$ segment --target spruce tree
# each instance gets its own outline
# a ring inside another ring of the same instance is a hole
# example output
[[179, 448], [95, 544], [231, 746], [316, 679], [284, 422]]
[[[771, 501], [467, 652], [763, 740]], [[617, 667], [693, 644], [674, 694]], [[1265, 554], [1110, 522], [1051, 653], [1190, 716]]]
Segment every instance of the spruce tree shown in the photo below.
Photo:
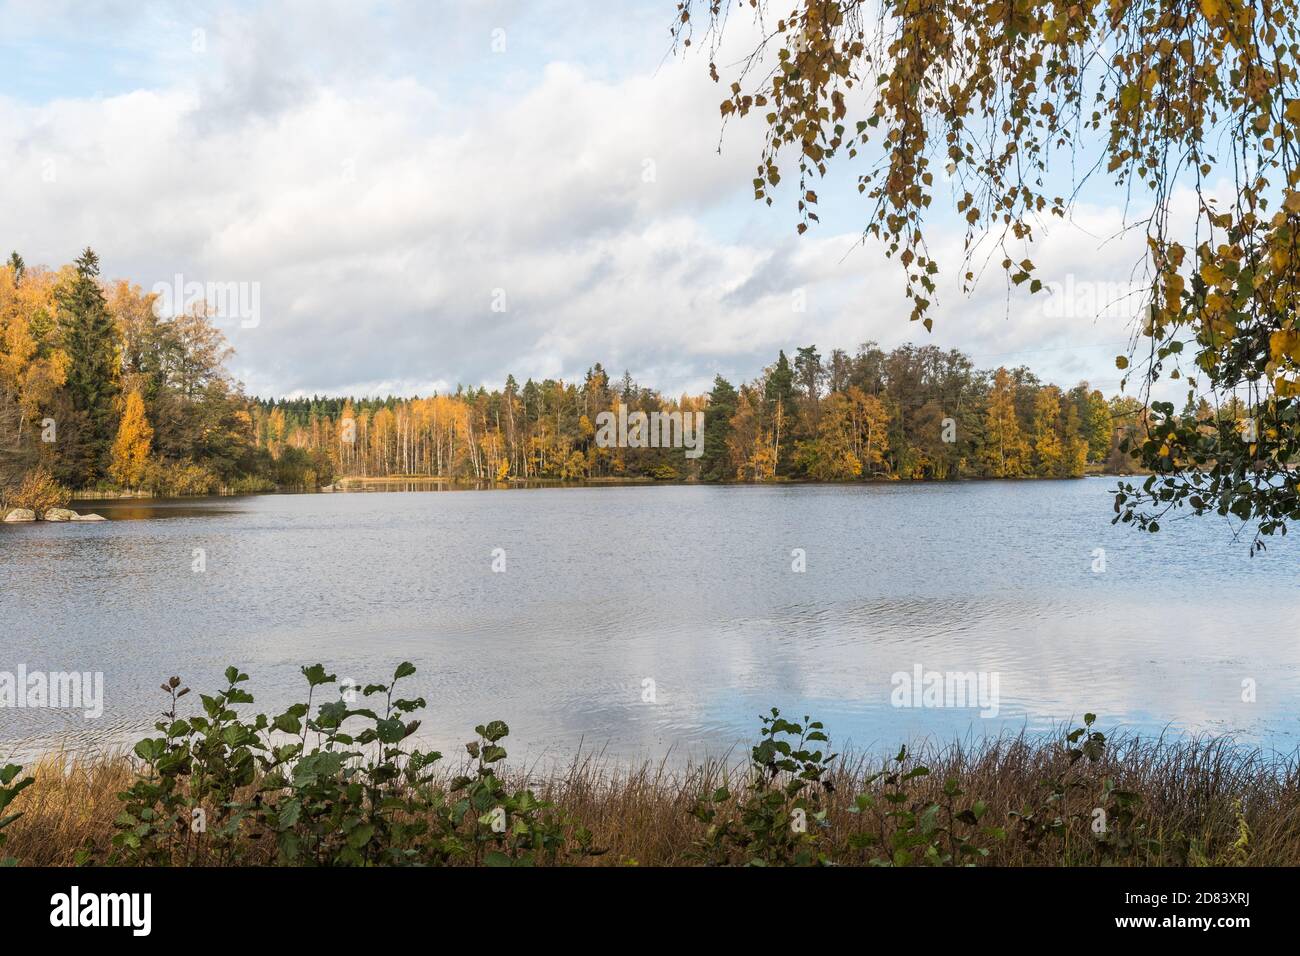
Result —
[[709, 402], [705, 412], [704, 445], [700, 468], [700, 476], [703, 480], [715, 481], [734, 477], [734, 471], [729, 466], [730, 453], [728, 442], [732, 429], [732, 419], [737, 410], [738, 394], [734, 387], [720, 375], [716, 375], [712, 390], [709, 394]]
[[116, 429], [116, 401], [118, 397], [120, 370], [116, 329], [99, 282], [99, 262], [94, 251], [87, 247], [75, 262], [76, 274], [58, 293], [58, 324], [63, 347], [70, 359], [66, 387], [74, 419], [68, 428], [60, 427], [60, 433], [67, 436], [68, 446], [63, 457], [67, 472], [66, 479], [77, 486], [89, 485], [104, 474]]

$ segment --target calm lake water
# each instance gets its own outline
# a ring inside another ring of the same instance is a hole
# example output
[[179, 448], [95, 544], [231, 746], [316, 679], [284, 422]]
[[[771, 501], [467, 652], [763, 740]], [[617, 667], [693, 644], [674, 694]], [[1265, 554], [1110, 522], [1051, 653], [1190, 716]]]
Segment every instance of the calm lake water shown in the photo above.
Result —
[[[836, 744], [881, 750], [928, 734], [943, 739], [1047, 728], [1091, 709], [1105, 726], [1152, 733], [1232, 732], [1244, 741], [1292, 752], [1300, 742], [1300, 550], [1284, 538], [1255, 559], [1222, 519], [1168, 521], [1157, 536], [1111, 526], [1111, 480], [848, 486], [645, 486], [259, 496], [167, 502], [76, 502], [111, 519], [106, 523], [0, 526], [0, 671], [100, 671], [104, 680], [104, 715], [94, 721], [67, 710], [0, 708], [0, 757], [56, 745], [113, 746], [150, 725], [163, 700], [158, 684], [177, 673], [197, 691], [212, 691], [229, 663], [249, 671], [258, 709], [306, 698], [298, 666], [316, 661], [358, 682], [386, 679], [404, 658], [419, 667], [407, 690], [428, 700], [423, 735], [448, 748], [471, 737], [474, 724], [498, 717], [510, 723], [513, 754], [543, 760], [568, 758], [580, 746], [628, 760], [720, 752], [753, 736], [758, 714], [773, 705], [824, 720]], [[893, 674], [971, 671], [997, 681], [997, 716], [969, 707], [896, 707], [891, 700]], [[1255, 701], [1243, 702], [1243, 681], [1255, 681]], [[194, 571], [195, 549], [202, 549], [206, 568]], [[791, 569], [803, 548], [806, 571]]]

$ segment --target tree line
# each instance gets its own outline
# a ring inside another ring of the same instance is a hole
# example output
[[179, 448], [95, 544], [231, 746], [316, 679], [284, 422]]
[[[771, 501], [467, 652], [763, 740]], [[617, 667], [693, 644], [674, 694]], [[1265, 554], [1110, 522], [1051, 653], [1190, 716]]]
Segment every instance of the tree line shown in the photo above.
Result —
[[[579, 381], [507, 379], [502, 389], [460, 387], [452, 394], [421, 398], [305, 398], [256, 401], [253, 416], [258, 445], [278, 457], [291, 447], [330, 459], [336, 474], [344, 476], [429, 476], [483, 480], [648, 478], [723, 481], [1078, 477], [1090, 467], [1127, 472], [1134, 465], [1118, 447], [1121, 437], [1142, 427], [1144, 409], [1135, 398], [1107, 398], [1083, 382], [1068, 390], [1041, 382], [1027, 367], [979, 371], [961, 351], [909, 344], [889, 351], [867, 342], [851, 354], [838, 348], [824, 358], [814, 345], [796, 349], [793, 362], [783, 350], [756, 380], [735, 386], [719, 374], [708, 394], [671, 397], [637, 383], [627, 372], [615, 382], [598, 362]], [[599, 416], [623, 407], [630, 414], [704, 412], [703, 453], [691, 458], [679, 448], [618, 447], [599, 441]]]
[[[868, 342], [851, 353], [837, 348], [824, 357], [814, 345], [783, 352], [755, 380], [734, 385], [719, 374], [707, 394], [670, 397], [625, 375], [614, 381], [598, 362], [579, 381], [507, 379], [500, 389], [469, 386], [433, 396], [266, 399], [247, 396], [226, 368], [233, 351], [201, 306], [176, 316], [159, 315], [154, 296], [125, 281], [104, 281], [94, 252], [90, 249], [60, 269], [29, 267], [16, 252], [0, 269], [0, 497], [5, 505], [60, 497], [68, 490], [141, 490], [164, 496], [328, 485], [337, 476], [422, 476], [476, 480], [652, 478], [662, 480], [741, 481], [1073, 477], [1092, 469], [1126, 472], [1134, 466], [1118, 445], [1125, 435], [1144, 438], [1146, 413], [1136, 398], [1106, 397], [1083, 382], [1068, 390], [1043, 382], [1026, 367], [980, 370], [960, 351], [908, 344], [888, 351]], [[621, 447], [598, 439], [601, 414], [704, 412], [703, 448], [697, 457], [672, 447]], [[1185, 414], [1211, 415], [1204, 407]]]

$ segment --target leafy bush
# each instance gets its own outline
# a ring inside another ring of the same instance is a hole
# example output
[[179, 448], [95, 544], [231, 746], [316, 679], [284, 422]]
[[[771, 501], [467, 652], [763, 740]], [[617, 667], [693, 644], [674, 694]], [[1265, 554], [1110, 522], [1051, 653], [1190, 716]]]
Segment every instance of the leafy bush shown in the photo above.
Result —
[[153, 460], [147, 465], [142, 483], [154, 496], [175, 497], [214, 494], [220, 489], [220, 479], [214, 472], [191, 461], [171, 462]]
[[140, 741], [134, 751], [144, 765], [135, 783], [123, 794], [111, 863], [157, 865], [184, 863], [231, 865], [266, 862], [288, 865], [439, 865], [461, 860], [489, 865], [531, 865], [591, 851], [589, 833], [574, 827], [528, 789], [508, 790], [496, 774], [507, 754], [501, 742], [509, 733], [506, 723], [496, 720], [475, 729], [479, 737], [465, 746], [473, 765], [449, 782], [435, 771], [442, 754], [403, 747], [421, 724], [408, 716], [425, 705], [425, 700], [394, 697], [396, 682], [416, 672], [412, 663], [398, 666], [390, 683], [367, 685], [360, 696], [382, 698], [383, 709], [351, 705], [352, 690], [311, 710], [317, 689], [337, 682], [320, 664], [301, 669], [309, 684], [308, 699], [271, 718], [264, 714], [242, 720], [235, 708], [254, 699], [242, 686], [249, 677], [233, 667], [226, 670], [227, 687], [212, 696], [201, 695], [203, 715], [179, 717], [176, 703], [190, 692], [175, 676], [162, 686], [170, 705], [155, 726], [160, 735]]
[[69, 501], [71, 496], [67, 488], [58, 483], [50, 472], [42, 465], [25, 474], [17, 488], [10, 493], [8, 503], [9, 507], [30, 509], [39, 517], [50, 509], [65, 507]]
[[264, 474], [269, 474], [276, 486], [283, 488], [314, 490], [321, 485], [331, 483], [333, 479], [333, 464], [323, 448], [310, 452], [289, 445], [280, 451], [279, 458], [273, 458], [263, 462]]
[[1093, 729], [1096, 715], [1086, 713], [1083, 727], [1076, 728], [1065, 736], [1067, 766], [1040, 784], [1043, 796], [1039, 806], [1009, 813], [1027, 846], [1047, 856], [1071, 858], [1081, 853], [1094, 855], [1098, 863], [1109, 865], [1121, 858], [1152, 857], [1158, 860], [1161, 850], [1159, 842], [1146, 838], [1145, 828], [1136, 822], [1135, 808], [1142, 801], [1139, 794], [1117, 787], [1113, 778], [1104, 775], [1099, 792], [1095, 791], [1091, 780], [1077, 772], [1081, 760], [1096, 766], [1105, 755], [1107, 741], [1104, 734]]
[[826, 822], [825, 798], [834, 790], [828, 774], [837, 754], [825, 754], [816, 744], [830, 744], [822, 724], [805, 716], [802, 723], [787, 722], [774, 707], [769, 716], [761, 716], [760, 742], [751, 750], [750, 774], [743, 795], [726, 811], [720, 806], [731, 802], [731, 794], [725, 785], [697, 803], [691, 813], [708, 827], [697, 847], [699, 857], [706, 863], [720, 865], [741, 862], [751, 865], [813, 865], [828, 862], [821, 848]]
[[221, 491], [232, 494], [248, 494], [274, 492], [277, 487], [274, 481], [261, 476], [251, 475], [246, 475], [233, 479], [222, 486]]
[[874, 855], [869, 862], [877, 866], [904, 866], [920, 863], [928, 865], [973, 865], [988, 855], [984, 840], [1003, 840], [1007, 834], [1001, 827], [980, 826], [988, 810], [988, 804], [980, 799], [965, 801], [966, 794], [955, 777], [945, 778], [940, 800], [914, 797], [909, 791], [908, 782], [931, 775], [930, 767], [920, 764], [908, 768], [909, 752], [903, 746], [888, 767], [865, 780], [867, 788], [878, 783], [879, 791], [873, 794], [869, 788], [857, 796], [849, 812], [860, 816], [878, 808], [879, 830], [875, 833], [861, 828], [849, 837], [848, 846], [861, 851], [873, 847], [887, 855]]

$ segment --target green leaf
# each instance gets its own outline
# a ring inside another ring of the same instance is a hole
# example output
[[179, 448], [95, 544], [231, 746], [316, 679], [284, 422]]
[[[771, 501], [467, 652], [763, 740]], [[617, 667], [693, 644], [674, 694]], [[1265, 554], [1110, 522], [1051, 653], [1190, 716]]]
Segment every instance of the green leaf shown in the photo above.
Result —
[[307, 678], [309, 685], [313, 687], [327, 683], [332, 683], [336, 681], [336, 675], [326, 673], [322, 664], [318, 663], [310, 666], [305, 666], [301, 668], [302, 674]]
[[395, 681], [399, 679], [416, 673], [416, 669], [415, 665], [409, 662], [403, 662], [397, 666], [393, 679]]
[[287, 829], [296, 825], [300, 817], [302, 808], [301, 804], [296, 800], [289, 800], [280, 806], [278, 816], [279, 825], [281, 829]]
[[372, 824], [364, 823], [354, 828], [348, 835], [347, 838], [348, 845], [356, 849], [360, 849], [369, 843], [375, 832], [375, 828]]

